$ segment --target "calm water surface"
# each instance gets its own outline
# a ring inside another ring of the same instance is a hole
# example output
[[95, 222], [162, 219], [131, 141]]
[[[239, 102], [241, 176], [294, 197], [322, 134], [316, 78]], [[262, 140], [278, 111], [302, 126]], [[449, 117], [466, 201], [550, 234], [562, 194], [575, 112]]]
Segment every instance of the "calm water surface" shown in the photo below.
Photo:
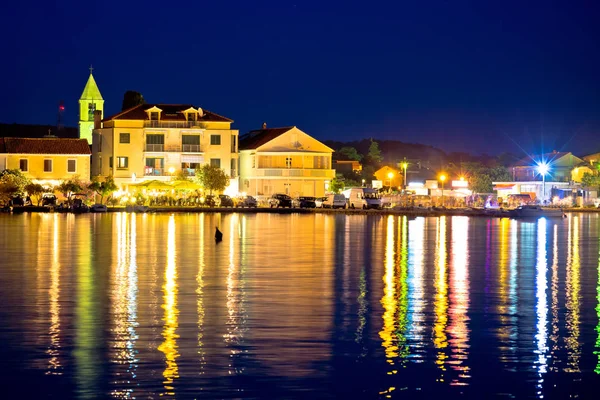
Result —
[[[600, 387], [600, 268], [598, 215], [571, 214], [567, 219], [527, 221], [458, 217], [436, 217], [246, 214], [115, 214], [97, 215], [31, 214], [0, 216], [0, 338], [2, 398], [213, 398], [595, 398]], [[213, 238], [216, 225], [224, 232], [224, 240], [216, 245]]]

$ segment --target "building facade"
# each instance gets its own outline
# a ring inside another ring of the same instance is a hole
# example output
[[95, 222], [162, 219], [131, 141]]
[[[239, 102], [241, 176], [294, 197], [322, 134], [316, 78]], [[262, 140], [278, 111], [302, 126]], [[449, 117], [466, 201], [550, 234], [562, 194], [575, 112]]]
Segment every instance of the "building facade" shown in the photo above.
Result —
[[92, 157], [92, 176], [113, 176], [116, 184], [124, 188], [133, 183], [138, 183], [145, 180], [170, 180], [174, 174], [181, 170], [193, 177], [196, 168], [204, 164], [210, 164], [223, 169], [230, 177], [231, 183], [228, 190], [236, 193], [239, 172], [238, 149], [238, 131], [231, 129], [232, 120], [192, 105], [152, 104], [142, 104], [100, 121], [99, 114], [96, 114], [96, 127], [93, 134]]
[[98, 110], [102, 117], [104, 106], [104, 101], [98, 87], [92, 74], [92, 70], [90, 67], [90, 74], [82, 94], [79, 100], [79, 138], [87, 140], [90, 146], [92, 143], [92, 133], [94, 126], [94, 116]]
[[240, 178], [239, 191], [256, 196], [268, 196], [275, 193], [283, 193], [293, 196], [323, 196], [327, 190], [329, 182], [335, 177], [335, 172], [332, 168], [332, 149], [331, 149], [294, 126], [290, 127], [263, 129], [252, 131], [240, 138]]
[[72, 179], [77, 177], [83, 181], [88, 181], [90, 176], [90, 148], [85, 139], [45, 138], [32, 139], [28, 138], [0, 138], [0, 170], [9, 169], [20, 169], [24, 175], [35, 183], [52, 186], [59, 185], [62, 181]]

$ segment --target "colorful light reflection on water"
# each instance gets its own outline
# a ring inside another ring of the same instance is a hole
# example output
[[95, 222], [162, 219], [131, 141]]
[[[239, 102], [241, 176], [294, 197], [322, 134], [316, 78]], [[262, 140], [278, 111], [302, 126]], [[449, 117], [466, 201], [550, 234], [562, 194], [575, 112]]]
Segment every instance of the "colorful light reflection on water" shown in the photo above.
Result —
[[[6, 390], [21, 397], [60, 393], [60, 398], [133, 398], [162, 396], [219, 398], [296, 397], [331, 398], [351, 396], [365, 398], [497, 397], [546, 398], [583, 397], [600, 382], [600, 223], [597, 215], [571, 214], [567, 219], [528, 221], [439, 217], [242, 214], [123, 215], [42, 215], [0, 216], [0, 249], [3, 253], [0, 320], [0, 340], [5, 362], [0, 372], [7, 381]], [[216, 245], [212, 237], [216, 225], [225, 233], [224, 241]]]

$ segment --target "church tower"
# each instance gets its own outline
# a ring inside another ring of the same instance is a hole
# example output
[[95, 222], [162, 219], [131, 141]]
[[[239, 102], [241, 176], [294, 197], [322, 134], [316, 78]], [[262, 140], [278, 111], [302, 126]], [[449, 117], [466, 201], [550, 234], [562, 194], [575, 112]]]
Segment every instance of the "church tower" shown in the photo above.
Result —
[[98, 110], [102, 112], [103, 111], [104, 101], [99, 90], [92, 73], [94, 68], [90, 67], [90, 73], [89, 77], [79, 101], [79, 137], [82, 139], [86, 139], [91, 146], [92, 142], [92, 131], [94, 127], [94, 111]]

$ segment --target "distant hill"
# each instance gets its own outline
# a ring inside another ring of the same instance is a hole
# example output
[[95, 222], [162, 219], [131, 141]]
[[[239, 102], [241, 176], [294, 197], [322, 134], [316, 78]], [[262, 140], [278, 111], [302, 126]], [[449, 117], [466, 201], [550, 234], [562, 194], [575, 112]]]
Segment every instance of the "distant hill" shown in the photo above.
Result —
[[[479, 155], [475, 156], [468, 153], [447, 153], [433, 146], [415, 143], [405, 143], [400, 141], [388, 140], [380, 140], [374, 139], [379, 145], [383, 159], [383, 164], [395, 166], [405, 158], [412, 163], [420, 163], [423, 167], [437, 169], [443, 168], [450, 163], [459, 164], [462, 162], [480, 162], [487, 165], [498, 162], [503, 165], [507, 165], [519, 159], [517, 156], [510, 154], [504, 154], [498, 157], [486, 155]], [[337, 151], [343, 147], [353, 147], [365, 157], [368, 153], [371, 142], [369, 138], [358, 141], [347, 142], [333, 141], [323, 141], [324, 144]], [[334, 159], [338, 159], [335, 153], [334, 154]]]
[[46, 125], [13, 124], [0, 123], [0, 137], [36, 138], [41, 138], [49, 134], [49, 133], [60, 138], [79, 138], [78, 128], [70, 127], [63, 127], [62, 129], [58, 130], [56, 126]]

